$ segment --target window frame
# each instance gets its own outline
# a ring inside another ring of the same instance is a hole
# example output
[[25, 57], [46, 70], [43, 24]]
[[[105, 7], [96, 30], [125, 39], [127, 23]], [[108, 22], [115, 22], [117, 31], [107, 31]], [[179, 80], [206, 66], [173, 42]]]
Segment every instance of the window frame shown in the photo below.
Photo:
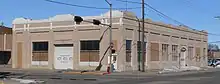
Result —
[[168, 61], [169, 59], [169, 44], [162, 44], [162, 61]]
[[[99, 54], [96, 53], [99, 53], [100, 49], [100, 40], [80, 40], [80, 57], [79, 61], [82, 62], [99, 62], [100, 58]], [[85, 57], [87, 58], [83, 57], [82, 53], [87, 54], [89, 54]], [[90, 54], [95, 54], [93, 53], [97, 54], [98, 57], [95, 57]], [[93, 58], [95, 59], [91, 59], [91, 57]], [[89, 46], [91, 47], [88, 47]]]
[[126, 40], [126, 62], [131, 62], [131, 52], [132, 44], [132, 40]]
[[[40, 42], [32, 42], [32, 48], [33, 52], [36, 51], [48, 51], [49, 49], [49, 42], [47, 41], [42, 41]], [[45, 48], [42, 48], [43, 47]]]
[[[99, 50], [100, 48], [100, 43], [99, 45], [100, 41], [98, 40], [81, 40], [80, 43], [80, 51], [84, 51], [95, 50]], [[92, 46], [93, 47], [88, 47], [88, 46]], [[87, 43], [86, 44], [86, 42], [87, 42]], [[83, 45], [83, 46], [82, 47], [82, 45]]]
[[178, 47], [180, 46], [176, 45], [172, 45], [172, 61], [178, 61]]

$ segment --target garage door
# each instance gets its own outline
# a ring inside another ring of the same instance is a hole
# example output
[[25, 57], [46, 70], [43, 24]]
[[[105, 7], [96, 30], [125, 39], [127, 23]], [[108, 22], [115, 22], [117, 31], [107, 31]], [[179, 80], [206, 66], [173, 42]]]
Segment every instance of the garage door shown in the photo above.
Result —
[[55, 45], [55, 49], [54, 56], [55, 54], [54, 61], [54, 68], [57, 69], [73, 69], [73, 45], [71, 44], [57, 44]]

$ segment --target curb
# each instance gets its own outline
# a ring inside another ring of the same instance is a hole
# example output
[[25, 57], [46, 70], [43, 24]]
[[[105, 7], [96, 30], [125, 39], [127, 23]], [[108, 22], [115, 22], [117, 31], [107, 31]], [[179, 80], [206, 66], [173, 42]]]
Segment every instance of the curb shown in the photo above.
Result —
[[81, 74], [86, 75], [104, 75], [109, 73], [103, 72], [85, 72]]
[[65, 74], [80, 75], [105, 75], [110, 73], [104, 72], [62, 72]]
[[83, 73], [79, 72], [62, 72], [65, 74], [70, 74], [81, 75]]

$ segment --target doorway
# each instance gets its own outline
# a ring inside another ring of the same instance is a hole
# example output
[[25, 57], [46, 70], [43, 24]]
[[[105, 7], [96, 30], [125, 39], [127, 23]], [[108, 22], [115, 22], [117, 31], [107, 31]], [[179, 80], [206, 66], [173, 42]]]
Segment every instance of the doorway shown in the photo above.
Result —
[[54, 68], [57, 69], [73, 69], [73, 44], [55, 44], [54, 59]]

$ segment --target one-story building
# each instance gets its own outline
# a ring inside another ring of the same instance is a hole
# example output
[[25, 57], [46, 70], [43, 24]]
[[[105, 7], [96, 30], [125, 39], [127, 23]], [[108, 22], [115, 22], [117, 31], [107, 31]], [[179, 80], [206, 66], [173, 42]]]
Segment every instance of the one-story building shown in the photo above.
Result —
[[[107, 27], [94, 25], [90, 23], [84, 22], [80, 24], [76, 24], [74, 21], [74, 15], [70, 14], [66, 14], [62, 15], [57, 15], [48, 19], [34, 20], [26, 18], [16, 18], [13, 22], [13, 47], [12, 51], [13, 61], [13, 68], [37, 68], [60, 69], [72, 69], [76, 70], [95, 69], [98, 65], [104, 54], [109, 45], [109, 33], [105, 31]], [[177, 67], [185, 65], [194, 66], [198, 66], [202, 67], [207, 65], [207, 32], [203, 31], [193, 30], [183, 26], [175, 26], [159, 22], [155, 22], [148, 19], [145, 19], [145, 45], [145, 63], [146, 69], [159, 69], [171, 67]], [[117, 50], [112, 59], [116, 70], [123, 71], [138, 70], [138, 49], [140, 49], [139, 42], [139, 38], [142, 38], [139, 35], [139, 27], [140, 27], [138, 18], [131, 12], [123, 11], [119, 11], [115, 10], [113, 13], [113, 28], [112, 26], [113, 33], [113, 49]], [[100, 20], [102, 23], [109, 24], [109, 12], [108, 12], [99, 16], [87, 16], [82, 18], [85, 20], [91, 21], [94, 19]], [[106, 70], [110, 59], [109, 60], [108, 52], [101, 62], [103, 65], [102, 70]], [[182, 47], [186, 47], [186, 52], [180, 54], [180, 50]], [[102, 41], [99, 39], [103, 35]]]
[[1, 25], [0, 26], [0, 64], [11, 64], [11, 57], [12, 43], [12, 28]]

